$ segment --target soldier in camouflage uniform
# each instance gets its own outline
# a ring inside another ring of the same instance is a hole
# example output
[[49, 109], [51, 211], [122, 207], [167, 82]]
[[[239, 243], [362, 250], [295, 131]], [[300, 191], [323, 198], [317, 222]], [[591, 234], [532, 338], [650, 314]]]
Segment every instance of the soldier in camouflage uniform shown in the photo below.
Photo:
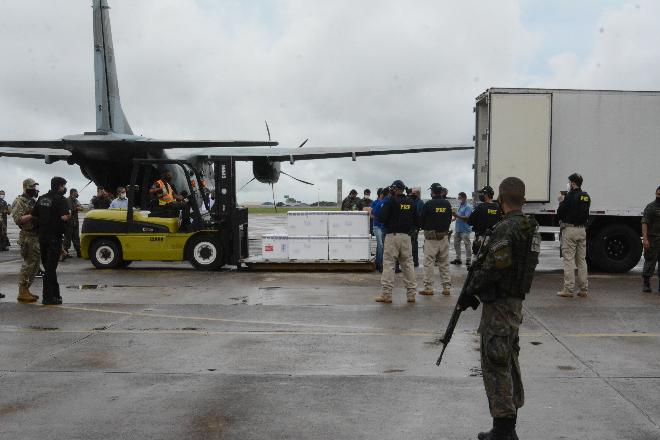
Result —
[[10, 208], [5, 199], [5, 191], [0, 189], [0, 251], [7, 251], [10, 244], [7, 235], [7, 216], [10, 212]]
[[19, 239], [18, 243], [21, 249], [21, 254], [23, 261], [18, 281], [19, 290], [17, 299], [19, 302], [26, 303], [36, 302], [40, 296], [32, 294], [29, 290], [39, 269], [40, 259], [40, 251], [39, 240], [37, 230], [31, 214], [38, 194], [38, 183], [29, 178], [23, 181], [23, 193], [15, 199], [12, 205], [11, 212], [13, 220], [20, 229]]
[[459, 299], [458, 304], [463, 310], [478, 307], [480, 300], [483, 304], [481, 321], [479, 327], [483, 378], [493, 424], [492, 430], [478, 434], [479, 440], [517, 440], [515, 429], [518, 409], [524, 405], [524, 394], [518, 357], [520, 349], [518, 332], [522, 319], [522, 302], [530, 288], [540, 249], [540, 235], [538, 231], [538, 224], [532, 216], [525, 216], [522, 212], [525, 190], [524, 183], [518, 178], [510, 177], [503, 180], [499, 188], [499, 201], [505, 216], [495, 227], [485, 243], [473, 270], [472, 276], [465, 292]]
[[[655, 196], [655, 201], [647, 205], [643, 213], [642, 220], [642, 228], [644, 255], [644, 265], [642, 274], [643, 278], [643, 292], [651, 292], [650, 279], [653, 275], [656, 265], [659, 261], [660, 257], [660, 186], [656, 189]], [[658, 293], [660, 291], [660, 279], [659, 281]], [[659, 276], [660, 274], [660, 264], [658, 264], [659, 268]]]

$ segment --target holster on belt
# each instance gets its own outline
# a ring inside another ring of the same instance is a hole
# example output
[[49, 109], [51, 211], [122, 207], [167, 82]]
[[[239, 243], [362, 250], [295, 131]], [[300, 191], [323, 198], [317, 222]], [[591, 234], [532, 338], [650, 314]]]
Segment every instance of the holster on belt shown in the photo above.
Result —
[[424, 232], [424, 236], [425, 240], [440, 240], [444, 239], [448, 236], [448, 232], [443, 232], [432, 230], [425, 230]]

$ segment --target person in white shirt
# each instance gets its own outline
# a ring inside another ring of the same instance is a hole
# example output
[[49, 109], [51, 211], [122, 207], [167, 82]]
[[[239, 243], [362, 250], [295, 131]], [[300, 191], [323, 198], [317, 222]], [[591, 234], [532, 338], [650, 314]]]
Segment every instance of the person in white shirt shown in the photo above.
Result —
[[110, 205], [110, 209], [123, 209], [128, 210], [128, 200], [126, 194], [126, 188], [122, 187], [117, 187], [117, 197], [112, 201]]

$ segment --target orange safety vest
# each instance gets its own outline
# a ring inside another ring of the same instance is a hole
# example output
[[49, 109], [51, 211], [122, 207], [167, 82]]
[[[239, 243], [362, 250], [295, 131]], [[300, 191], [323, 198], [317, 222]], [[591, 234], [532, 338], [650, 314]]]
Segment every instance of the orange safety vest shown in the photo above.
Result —
[[[161, 189], [161, 194], [159, 197], [159, 206], [164, 206], [171, 203], [175, 201], [171, 185], [168, 184], [162, 180], [158, 180], [156, 183]], [[163, 194], [162, 190], [167, 190]]]

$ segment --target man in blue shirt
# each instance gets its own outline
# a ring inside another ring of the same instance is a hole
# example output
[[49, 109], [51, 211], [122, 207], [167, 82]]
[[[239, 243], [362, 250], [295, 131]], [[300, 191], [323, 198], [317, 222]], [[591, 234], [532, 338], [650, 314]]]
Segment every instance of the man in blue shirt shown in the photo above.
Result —
[[458, 265], [462, 264], [461, 255], [461, 243], [463, 243], [465, 247], [466, 257], [466, 265], [469, 270], [471, 263], [471, 241], [470, 243], [471, 226], [467, 223], [472, 212], [472, 207], [467, 202], [467, 198], [466, 193], [460, 192], [458, 195], [459, 206], [454, 216], [456, 220], [455, 225], [454, 247], [456, 254], [456, 259], [451, 262], [451, 264]]
[[128, 210], [128, 200], [126, 194], [126, 189], [123, 187], [117, 187], [117, 197], [111, 203], [109, 209], [119, 209]]
[[385, 225], [378, 220], [381, 208], [389, 194], [389, 188], [379, 188], [377, 192], [377, 199], [372, 202], [371, 207], [371, 216], [373, 223], [373, 232], [376, 239], [376, 257], [375, 259], [376, 269], [382, 273], [383, 249], [385, 230]]

